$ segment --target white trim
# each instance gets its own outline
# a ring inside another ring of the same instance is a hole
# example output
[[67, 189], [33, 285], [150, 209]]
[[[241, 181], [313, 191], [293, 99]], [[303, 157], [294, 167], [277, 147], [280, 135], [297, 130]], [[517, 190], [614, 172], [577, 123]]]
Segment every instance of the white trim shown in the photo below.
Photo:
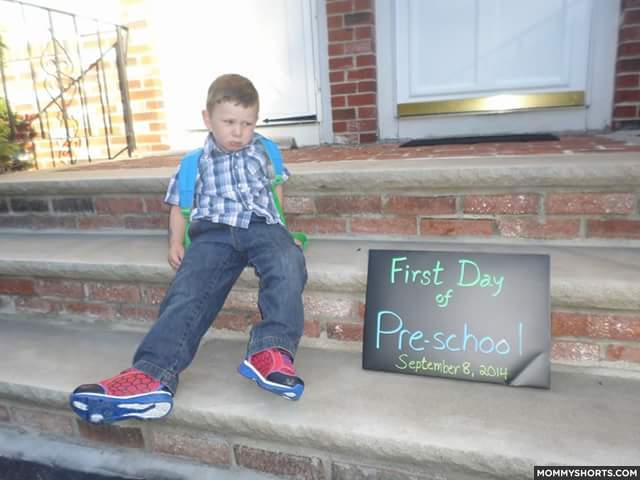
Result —
[[[156, 402], [153, 408], [142, 412], [132, 412], [123, 414], [123, 418], [130, 417], [142, 419], [152, 419], [161, 418], [167, 415], [171, 411], [173, 406], [172, 403], [160, 403]], [[120, 405], [118, 407], [123, 408], [127, 408], [134, 409], [138, 407], [134, 405]], [[148, 409], [149, 405], [146, 406]]]
[[88, 405], [78, 401], [76, 400], [72, 402], [73, 407], [74, 407], [82, 411], [88, 411]]
[[315, 15], [317, 30], [315, 38], [316, 42], [316, 84], [318, 87], [318, 101], [317, 112], [319, 123], [319, 143], [334, 143], [334, 136], [332, 124], [331, 89], [330, 78], [329, 74], [328, 35], [326, 4], [326, 0], [315, 0], [316, 7], [313, 10]]
[[619, 26], [621, 11], [621, 0], [611, 0], [604, 2], [595, 0], [592, 5], [592, 9], [589, 68], [587, 79], [587, 99], [588, 107], [585, 124], [586, 130], [602, 130], [610, 128], [612, 121], [613, 106], [615, 87], [616, 66]]
[[314, 112], [318, 117], [319, 115], [318, 80], [318, 57], [317, 53], [318, 39], [318, 27], [316, 13], [316, 0], [310, 0], [302, 2], [302, 10], [303, 20], [307, 26], [304, 30], [303, 34], [305, 38], [305, 57], [310, 60], [306, 70], [306, 90], [308, 98], [314, 102], [313, 108]]
[[375, 41], [377, 49], [376, 57], [378, 93], [377, 91], [379, 140], [392, 139], [398, 139], [399, 133], [398, 120], [396, 116], [396, 102], [395, 55], [396, 49], [395, 45], [394, 24], [395, 18], [392, 0], [375, 0], [375, 25], [376, 37]]
[[[295, 138], [297, 147], [318, 145], [320, 142], [321, 125], [317, 122], [307, 123], [295, 123], [284, 125], [261, 125], [256, 128], [256, 132], [271, 138], [282, 137], [291, 137]], [[207, 133], [206, 132], [201, 133], [201, 143]]]
[[400, 139], [413, 138], [422, 138], [446, 136], [468, 136], [483, 135], [570, 131], [577, 132], [584, 131], [585, 119], [585, 107], [572, 107], [570, 108], [558, 108], [551, 111], [546, 109], [498, 114], [460, 114], [438, 115], [427, 117], [416, 117], [404, 118], [398, 123], [399, 127]]

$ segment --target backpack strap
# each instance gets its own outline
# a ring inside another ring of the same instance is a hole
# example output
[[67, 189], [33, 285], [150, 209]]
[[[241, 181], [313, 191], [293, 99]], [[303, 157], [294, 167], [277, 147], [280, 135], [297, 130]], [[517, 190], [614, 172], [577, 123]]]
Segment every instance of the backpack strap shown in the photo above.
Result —
[[266, 137], [260, 136], [259, 139], [264, 148], [271, 163], [274, 169], [275, 177], [272, 183], [275, 187], [283, 182], [283, 163], [282, 156], [279, 149], [278, 145], [274, 142]]
[[[261, 135], [259, 138], [274, 169], [275, 177], [271, 184], [271, 189], [273, 200], [280, 217], [282, 223], [286, 228], [286, 221], [283, 209], [276, 191], [275, 187], [283, 183], [283, 162], [281, 153], [277, 144], [271, 140]], [[289, 232], [294, 239], [299, 241], [303, 250], [305, 249], [308, 241], [307, 236], [302, 232]]]
[[179, 184], [180, 208], [192, 208], [194, 200], [195, 187], [198, 170], [198, 164], [200, 159], [204, 152], [203, 147], [189, 152], [181, 159], [178, 180]]
[[189, 152], [181, 159], [178, 177], [179, 197], [179, 204], [183, 216], [186, 222], [184, 240], [184, 245], [186, 249], [191, 243], [189, 235], [190, 220], [190, 216], [193, 205], [195, 195], [195, 186], [197, 177], [199, 160], [202, 156], [204, 152], [204, 148], [199, 148]]

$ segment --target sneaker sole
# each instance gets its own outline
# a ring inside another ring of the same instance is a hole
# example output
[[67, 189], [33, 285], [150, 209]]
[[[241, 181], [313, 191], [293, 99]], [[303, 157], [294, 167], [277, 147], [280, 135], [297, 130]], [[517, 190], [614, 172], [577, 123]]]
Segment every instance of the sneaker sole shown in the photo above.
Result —
[[154, 392], [154, 393], [125, 397], [118, 397], [94, 393], [84, 393], [70, 394], [70, 405], [73, 411], [84, 420], [93, 424], [107, 424], [122, 420], [133, 419], [147, 420], [158, 419], [166, 416], [171, 412], [173, 404], [172, 395], [167, 392]]
[[238, 372], [247, 379], [255, 381], [258, 386], [270, 392], [281, 396], [289, 400], [298, 400], [302, 396], [304, 389], [304, 384], [299, 384], [293, 387], [289, 387], [266, 380], [246, 359], [238, 368]]

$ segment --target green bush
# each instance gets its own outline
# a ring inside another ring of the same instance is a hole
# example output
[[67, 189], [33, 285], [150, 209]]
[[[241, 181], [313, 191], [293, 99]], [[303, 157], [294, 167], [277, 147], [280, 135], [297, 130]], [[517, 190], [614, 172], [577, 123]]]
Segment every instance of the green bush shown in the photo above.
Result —
[[[23, 153], [25, 143], [30, 142], [35, 135], [35, 131], [31, 128], [31, 119], [26, 117], [22, 120], [15, 115], [11, 114], [11, 118], [18, 132], [18, 139], [14, 138], [14, 132], [11, 131], [10, 112], [6, 99], [0, 97], [0, 173], [13, 170], [22, 170], [31, 167], [31, 163], [18, 160], [18, 155]], [[6, 49], [6, 45], [2, 41], [1, 35], [0, 38], [0, 50]]]
[[[4, 98], [0, 98], [0, 173], [11, 168], [15, 155], [20, 151], [20, 147], [15, 143], [11, 137], [12, 133], [10, 128], [9, 117], [9, 113], [6, 102]], [[0, 49], [6, 49], [5, 45], [0, 36]]]
[[13, 169], [14, 161], [15, 157], [21, 150], [20, 146], [11, 139], [11, 132], [9, 118], [9, 113], [5, 99], [0, 98], [0, 172], [2, 172]]

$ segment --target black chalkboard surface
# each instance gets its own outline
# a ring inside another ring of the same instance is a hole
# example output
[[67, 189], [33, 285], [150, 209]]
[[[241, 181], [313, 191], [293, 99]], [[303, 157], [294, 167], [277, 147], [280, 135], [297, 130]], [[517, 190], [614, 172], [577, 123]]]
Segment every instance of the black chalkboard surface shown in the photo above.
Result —
[[549, 259], [548, 255], [422, 251], [370, 250], [369, 257], [363, 347], [363, 368], [407, 374], [444, 377], [509, 385], [550, 388], [550, 302]]

